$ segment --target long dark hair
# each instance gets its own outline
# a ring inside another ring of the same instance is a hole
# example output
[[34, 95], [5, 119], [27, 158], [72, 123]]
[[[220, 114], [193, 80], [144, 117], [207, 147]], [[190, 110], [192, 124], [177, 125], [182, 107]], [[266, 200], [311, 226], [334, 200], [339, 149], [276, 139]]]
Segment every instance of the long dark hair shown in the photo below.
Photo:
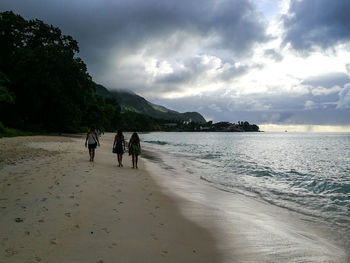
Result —
[[131, 143], [139, 143], [140, 141], [138, 134], [135, 132], [134, 132], [131, 137], [130, 142]]
[[118, 130], [117, 133], [117, 138], [122, 139], [123, 139], [123, 134], [121, 130]]

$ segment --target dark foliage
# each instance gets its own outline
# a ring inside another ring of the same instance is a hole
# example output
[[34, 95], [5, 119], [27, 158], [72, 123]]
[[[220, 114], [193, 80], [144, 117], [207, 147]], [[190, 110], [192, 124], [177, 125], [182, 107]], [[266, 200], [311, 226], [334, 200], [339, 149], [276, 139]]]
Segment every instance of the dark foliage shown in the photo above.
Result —
[[39, 20], [26, 20], [12, 12], [2, 12], [0, 16], [0, 81], [1, 119], [6, 125], [26, 130], [37, 131], [73, 132], [91, 124], [110, 130], [116, 127], [120, 118], [120, 108], [115, 100], [108, 100], [96, 95], [95, 86], [87, 71], [87, 67], [81, 59], [75, 56], [79, 51], [78, 43], [70, 36], [62, 35], [60, 29], [46, 24]]
[[78, 43], [70, 36], [62, 35], [60, 29], [46, 24], [39, 20], [26, 20], [10, 11], [0, 13], [0, 136], [12, 136], [28, 134], [19, 130], [35, 132], [84, 132], [90, 124], [104, 131], [113, 131], [120, 129], [127, 131], [155, 131], [159, 130], [172, 131], [259, 131], [258, 127], [247, 122], [235, 124], [225, 122], [213, 124], [211, 122], [205, 123], [205, 119], [197, 112], [179, 113], [151, 103], [138, 95], [126, 92], [112, 93], [103, 87], [93, 82], [85, 64], [80, 58], [76, 56], [79, 51]]
[[121, 106], [121, 111], [124, 112], [131, 111], [143, 114], [156, 119], [163, 120], [175, 120], [179, 122], [183, 121], [187, 121], [191, 119], [194, 122], [203, 124], [206, 122], [204, 118], [200, 113], [196, 112], [190, 112], [180, 113], [176, 111], [171, 110], [159, 105], [154, 104], [148, 101], [142, 97], [130, 91], [126, 91], [120, 90], [111, 91], [107, 90], [104, 86], [100, 85], [96, 85], [96, 92], [104, 97], [114, 97], [118, 102]]

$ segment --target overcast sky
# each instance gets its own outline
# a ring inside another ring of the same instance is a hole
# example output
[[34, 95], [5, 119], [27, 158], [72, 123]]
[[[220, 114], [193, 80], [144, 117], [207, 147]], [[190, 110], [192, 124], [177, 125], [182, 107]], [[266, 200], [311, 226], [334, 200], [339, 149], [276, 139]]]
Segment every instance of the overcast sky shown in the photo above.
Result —
[[79, 42], [80, 50], [79, 56], [84, 60], [93, 79], [109, 89], [128, 89], [155, 103], [180, 111], [199, 111], [207, 120], [236, 122], [242, 120], [260, 124], [350, 126], [350, 0], [331, 1], [327, 0], [190, 0], [27, 0], [0, 0], [0, 11], [11, 10], [27, 19], [37, 18], [60, 28], [64, 34], [70, 35]]

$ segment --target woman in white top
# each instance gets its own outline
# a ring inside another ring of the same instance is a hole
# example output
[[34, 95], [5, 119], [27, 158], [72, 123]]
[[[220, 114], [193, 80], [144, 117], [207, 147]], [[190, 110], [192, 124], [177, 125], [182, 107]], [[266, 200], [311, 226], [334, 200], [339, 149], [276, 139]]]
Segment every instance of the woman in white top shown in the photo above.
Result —
[[95, 151], [95, 147], [96, 149], [97, 145], [100, 146], [99, 140], [94, 126], [92, 126], [88, 132], [86, 137], [85, 146], [86, 147], [88, 147], [89, 151], [90, 158], [90, 162], [92, 162], [94, 161]]

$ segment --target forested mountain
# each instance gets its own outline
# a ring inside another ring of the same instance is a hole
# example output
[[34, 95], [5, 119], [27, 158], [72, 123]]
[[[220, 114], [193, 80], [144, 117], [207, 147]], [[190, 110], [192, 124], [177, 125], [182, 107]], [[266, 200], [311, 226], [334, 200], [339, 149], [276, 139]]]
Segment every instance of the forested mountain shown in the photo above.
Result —
[[176, 111], [170, 110], [162, 106], [154, 104], [148, 101], [142, 97], [130, 91], [126, 91], [120, 90], [111, 91], [107, 90], [104, 86], [100, 85], [96, 85], [96, 92], [102, 96], [108, 98], [115, 98], [121, 107], [122, 112], [130, 111], [144, 114], [151, 117], [158, 119], [170, 120], [175, 121], [187, 121], [191, 120], [192, 122], [201, 123], [206, 123], [206, 121], [201, 114], [196, 112], [192, 112], [180, 113]]
[[[62, 35], [60, 29], [47, 24], [39, 20], [27, 20], [9, 11], [0, 14], [0, 137], [5, 126], [27, 131], [42, 132], [73, 132], [86, 131], [87, 127], [93, 125], [103, 130], [112, 131], [116, 129], [144, 131], [160, 130], [162, 121], [158, 121], [154, 118], [182, 120], [197, 117], [202, 121], [200, 114], [183, 115], [152, 104], [137, 95], [129, 93], [125, 94], [111, 93], [107, 90], [103, 93], [101, 87], [96, 94], [96, 85], [87, 71], [86, 65], [77, 55], [79, 51], [78, 43], [70, 36]], [[164, 111], [164, 113], [157, 113], [156, 107]]]
[[153, 131], [157, 130], [178, 131], [255, 131], [259, 128], [244, 122], [238, 125], [227, 123], [223, 125], [216, 126], [210, 122], [206, 123], [205, 119], [197, 112], [180, 113], [149, 102], [140, 96], [128, 91], [110, 91], [94, 82], [88, 73], [86, 65], [77, 55], [79, 51], [78, 43], [70, 36], [62, 35], [60, 29], [46, 24], [39, 20], [27, 20], [9, 11], [0, 13], [0, 137], [19, 134], [21, 132], [7, 127], [33, 132], [82, 132], [92, 125], [102, 130], [113, 131], [120, 129], [127, 131]]

